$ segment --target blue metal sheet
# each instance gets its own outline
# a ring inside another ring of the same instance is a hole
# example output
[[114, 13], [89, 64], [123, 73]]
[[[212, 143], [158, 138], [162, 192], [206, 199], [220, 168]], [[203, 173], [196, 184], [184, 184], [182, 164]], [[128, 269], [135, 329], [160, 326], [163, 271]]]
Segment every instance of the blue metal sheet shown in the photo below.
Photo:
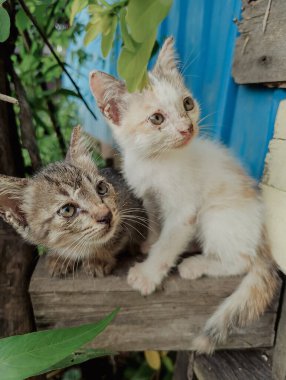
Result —
[[[203, 132], [229, 146], [233, 152], [242, 162], [249, 173], [257, 179], [261, 177], [269, 140], [272, 136], [275, 118], [279, 101], [286, 97], [286, 90], [271, 89], [261, 86], [254, 86], [236, 85], [232, 79], [231, 72], [235, 41], [237, 34], [237, 27], [234, 21], [240, 18], [241, 0], [174, 0], [170, 13], [161, 25], [158, 38], [161, 43], [169, 35], [175, 36], [176, 46], [181, 63], [181, 68], [183, 72], [188, 86], [199, 101], [202, 109], [202, 117]], [[116, 52], [111, 54], [106, 63], [97, 59], [97, 62], [90, 63], [86, 69], [81, 67], [81, 72], [86, 76], [91, 67], [108, 71], [112, 74], [116, 74], [116, 56], [120, 42], [117, 42]], [[102, 120], [96, 125], [87, 115], [87, 111], [82, 110], [85, 124], [89, 124], [93, 132], [107, 141], [111, 141], [111, 136], [106, 130], [106, 126]], [[99, 44], [95, 42], [88, 47], [96, 57], [100, 56]], [[86, 93], [87, 82], [80, 82], [84, 92]]]

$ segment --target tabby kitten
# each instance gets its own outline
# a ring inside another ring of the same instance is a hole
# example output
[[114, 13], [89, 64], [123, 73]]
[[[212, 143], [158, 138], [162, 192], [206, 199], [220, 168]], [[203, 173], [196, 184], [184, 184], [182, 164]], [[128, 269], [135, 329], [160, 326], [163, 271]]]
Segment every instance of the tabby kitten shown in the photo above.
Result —
[[32, 178], [26, 179], [16, 178], [0, 175], [0, 215], [7, 222], [25, 239], [34, 244], [40, 244], [50, 249], [49, 262], [51, 274], [62, 275], [74, 269], [81, 262], [87, 271], [97, 276], [103, 276], [109, 274], [116, 264], [116, 255], [130, 244], [136, 246], [141, 242], [146, 234], [147, 219], [141, 204], [132, 194], [121, 176], [115, 170], [109, 169], [98, 170], [91, 157], [91, 152], [88, 148], [87, 142], [82, 135], [80, 127], [76, 127], [73, 132], [68, 153], [64, 162], [58, 162], [51, 164], [44, 168]]
[[[111, 126], [115, 137], [122, 149], [124, 156], [123, 170], [125, 177], [137, 196], [141, 198], [148, 213], [152, 230], [143, 248], [149, 252], [148, 258], [142, 263], [137, 263], [128, 273], [128, 283], [144, 295], [152, 293], [162, 282], [192, 239], [196, 238], [200, 242], [202, 254], [184, 260], [178, 267], [180, 276], [187, 279], [196, 279], [203, 276], [225, 276], [247, 274], [235, 292], [228, 297], [208, 321], [202, 333], [194, 343], [194, 347], [200, 352], [211, 352], [217, 344], [223, 342], [233, 327], [242, 326], [256, 319], [263, 313], [273, 297], [277, 282], [277, 274], [268, 244], [265, 230], [263, 205], [254, 183], [226, 149], [217, 143], [198, 137], [200, 112], [198, 103], [184, 84], [183, 78], [177, 69], [172, 38], [168, 38], [164, 44], [154, 68], [149, 74], [149, 86], [141, 92], [128, 93], [125, 84], [102, 72], [92, 72], [90, 78], [91, 89], [102, 112]], [[159, 211], [156, 213], [151, 212], [155, 208]]]

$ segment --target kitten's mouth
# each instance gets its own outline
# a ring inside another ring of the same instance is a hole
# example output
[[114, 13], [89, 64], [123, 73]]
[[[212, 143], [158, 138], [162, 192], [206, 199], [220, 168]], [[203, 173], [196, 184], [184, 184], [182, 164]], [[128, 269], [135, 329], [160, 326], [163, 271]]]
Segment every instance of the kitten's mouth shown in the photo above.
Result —
[[115, 223], [113, 222], [109, 224], [107, 224], [104, 226], [102, 228], [98, 233], [96, 239], [101, 241], [101, 243], [108, 241], [111, 238], [115, 231]]
[[185, 135], [183, 139], [181, 139], [177, 142], [175, 144], [175, 148], [179, 148], [185, 146], [189, 143], [193, 136], [193, 134], [187, 134], [189, 135]]

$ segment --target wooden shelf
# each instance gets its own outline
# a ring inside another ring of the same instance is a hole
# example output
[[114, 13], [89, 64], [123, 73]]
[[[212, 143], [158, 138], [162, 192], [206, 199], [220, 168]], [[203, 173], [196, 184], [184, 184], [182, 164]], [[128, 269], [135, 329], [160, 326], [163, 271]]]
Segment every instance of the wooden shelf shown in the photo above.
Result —
[[[55, 328], [93, 322], [98, 320], [117, 307], [121, 308], [120, 312], [112, 324], [92, 343], [92, 347], [109, 348], [122, 351], [139, 351], [148, 349], [161, 350], [192, 350], [192, 341], [219, 304], [232, 292], [241, 281], [238, 277], [219, 279], [212, 279], [204, 278], [193, 281], [182, 280], [176, 275], [172, 275], [164, 282], [164, 288], [147, 297], [143, 297], [129, 287], [124, 274], [109, 276], [101, 279], [88, 277], [85, 273], [80, 272], [65, 279], [50, 278], [44, 265], [44, 259], [40, 259], [30, 285], [30, 291], [37, 325], [39, 329]], [[275, 325], [279, 294], [261, 319], [248, 328], [235, 331], [223, 348], [241, 348], [268, 347], [273, 346]]]
[[195, 358], [194, 365], [194, 371], [197, 380], [243, 380], [247, 379], [252, 380], [268, 380], [272, 379], [272, 372], [269, 357], [264, 353], [260, 351], [254, 351], [223, 351], [215, 353], [213, 356], [209, 357], [202, 355]]

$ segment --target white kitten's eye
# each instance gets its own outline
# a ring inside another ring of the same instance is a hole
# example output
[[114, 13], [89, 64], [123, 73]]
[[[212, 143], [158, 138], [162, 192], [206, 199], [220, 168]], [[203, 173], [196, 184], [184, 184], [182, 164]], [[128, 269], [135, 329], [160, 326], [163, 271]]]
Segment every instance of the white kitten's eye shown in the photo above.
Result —
[[152, 124], [157, 125], [161, 125], [165, 119], [163, 115], [160, 113], [154, 113], [153, 115], [149, 117], [149, 121], [150, 120]]
[[102, 196], [106, 195], [108, 192], [109, 188], [107, 184], [103, 181], [100, 181], [96, 186], [96, 190], [99, 195]]
[[195, 105], [193, 99], [190, 97], [186, 97], [183, 101], [184, 108], [186, 111], [190, 111], [193, 110], [193, 109]]
[[58, 210], [58, 214], [63, 217], [66, 218], [70, 218], [74, 216], [76, 212], [76, 207], [74, 205], [70, 204], [67, 204], [63, 206]]

